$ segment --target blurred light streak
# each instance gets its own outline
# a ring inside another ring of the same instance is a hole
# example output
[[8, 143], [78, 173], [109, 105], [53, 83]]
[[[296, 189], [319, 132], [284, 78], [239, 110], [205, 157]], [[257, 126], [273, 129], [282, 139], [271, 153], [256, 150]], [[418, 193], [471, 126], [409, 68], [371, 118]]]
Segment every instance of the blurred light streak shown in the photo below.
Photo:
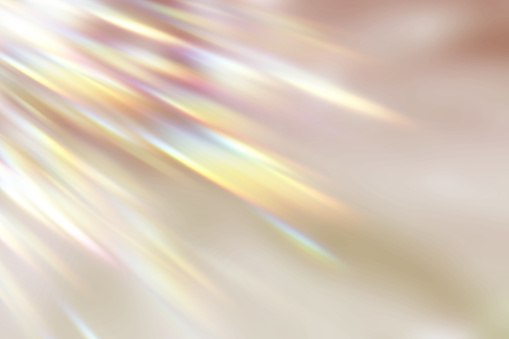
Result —
[[298, 245], [306, 251], [315, 255], [326, 261], [335, 263], [346, 267], [346, 265], [340, 261], [337, 257], [333, 255], [313, 241], [309, 238], [300, 233], [290, 226], [281, 221], [274, 217], [258, 209], [258, 213], [272, 225], [278, 229], [284, 234], [290, 238]]
[[159, 30], [118, 13], [105, 9], [90, 10], [91, 12], [98, 17], [114, 25], [127, 30], [132, 33], [137, 34], [150, 39], [153, 39], [162, 43], [166, 43], [178, 46], [184, 46], [188, 44], [186, 42], [172, 35]]
[[[209, 3], [192, 1], [125, 1], [4, 1], [0, 1], [0, 187], [5, 206], [0, 205], [0, 242], [2, 246], [0, 261], [0, 298], [21, 324], [27, 325], [30, 338], [48, 334], [46, 314], [18, 281], [26, 272], [45, 280], [56, 289], [85, 291], [85, 286], [95, 286], [83, 267], [94, 267], [131, 282], [159, 302], [190, 337], [223, 337], [216, 320], [216, 309], [223, 307], [237, 311], [246, 305], [231, 287], [242, 281], [222, 258], [229, 250], [201, 239], [207, 236], [243, 250], [245, 238], [258, 250], [250, 232], [261, 223], [235, 219], [236, 211], [229, 211], [235, 226], [216, 225], [206, 213], [199, 215], [201, 194], [209, 194], [210, 203], [226, 204], [236, 198], [272, 226], [271, 231], [283, 233], [282, 241], [296, 244], [303, 254], [330, 265], [339, 276], [354, 265], [334, 253], [342, 251], [321, 244], [310, 235], [325, 231], [345, 235], [343, 220], [361, 215], [349, 201], [339, 201], [321, 191], [311, 175], [316, 164], [296, 162], [299, 152], [282, 154], [292, 140], [292, 125], [308, 128], [288, 115], [283, 127], [270, 125], [303, 101], [330, 105], [339, 114], [347, 112], [403, 130], [418, 125], [412, 118], [380, 104], [343, 86], [340, 80], [320, 75], [289, 55], [294, 46], [310, 48], [305, 53], [356, 63], [377, 62], [375, 58], [334, 42], [334, 28], [304, 18], [234, 2]], [[68, 299], [56, 295], [51, 296], [86, 339], [103, 337]], [[195, 225], [163, 209], [178, 208], [182, 191], [167, 192], [169, 186], [193, 190], [191, 182], [202, 188], [179, 213], [201, 220]], [[273, 32], [283, 46], [272, 46], [256, 35], [256, 27]], [[253, 281], [248, 295], [263, 298], [266, 291]], [[232, 194], [223, 201], [215, 197], [217, 186]], [[276, 132], [283, 134], [273, 140], [259, 140]], [[274, 96], [282, 101], [281, 108], [271, 106]], [[300, 112], [310, 120], [319, 112]], [[284, 296], [278, 296], [279, 307], [286, 307]], [[215, 185], [202, 184], [194, 174]], [[204, 230], [209, 222], [217, 228]], [[213, 251], [211, 258], [199, 259]]]

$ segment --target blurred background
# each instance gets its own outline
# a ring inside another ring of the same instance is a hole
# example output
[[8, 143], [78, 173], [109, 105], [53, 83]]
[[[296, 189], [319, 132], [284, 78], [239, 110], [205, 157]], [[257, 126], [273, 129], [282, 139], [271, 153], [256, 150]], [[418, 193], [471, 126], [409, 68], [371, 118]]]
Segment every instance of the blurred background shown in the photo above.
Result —
[[0, 337], [7, 339], [37, 338], [52, 339], [286, 338], [363, 339], [501, 339], [509, 337], [509, 114], [509, 1], [285, 0], [0, 0]]

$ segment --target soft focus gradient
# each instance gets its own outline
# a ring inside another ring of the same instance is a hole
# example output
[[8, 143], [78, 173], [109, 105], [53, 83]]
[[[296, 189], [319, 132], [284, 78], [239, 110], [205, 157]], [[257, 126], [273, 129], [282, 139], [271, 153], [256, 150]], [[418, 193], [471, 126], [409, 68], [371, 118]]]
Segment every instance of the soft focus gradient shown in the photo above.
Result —
[[0, 339], [171, 339], [175, 338], [262, 339], [509, 339], [509, 1], [281, 0], [0, 0]]

